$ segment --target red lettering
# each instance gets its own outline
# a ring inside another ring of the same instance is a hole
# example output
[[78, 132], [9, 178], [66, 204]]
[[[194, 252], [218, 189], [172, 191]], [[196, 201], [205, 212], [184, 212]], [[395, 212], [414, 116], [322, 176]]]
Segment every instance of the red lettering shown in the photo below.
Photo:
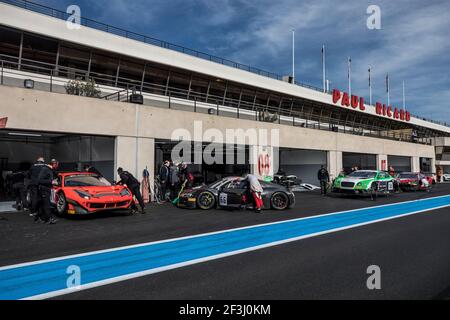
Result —
[[386, 116], [387, 114], [387, 108], [385, 104], [383, 104], [383, 115]]
[[352, 108], [356, 109], [358, 106], [359, 101], [359, 97], [357, 96], [352, 95], [351, 98], [351, 104]]
[[361, 111], [365, 111], [366, 110], [365, 106], [365, 102], [364, 98], [360, 98], [360, 109]]
[[341, 96], [341, 92], [339, 90], [335, 89], [333, 91], [333, 103], [335, 104], [340, 100]]
[[350, 105], [350, 99], [348, 93], [344, 93], [342, 99], [342, 103], [341, 101], [342, 106], [346, 106], [349, 107]]
[[399, 111], [396, 107], [394, 113], [394, 118], [397, 119], [399, 119]]
[[376, 105], [376, 112], [378, 115], [382, 115], [383, 111], [383, 105], [382, 107], [381, 103], [377, 102]]
[[391, 118], [392, 116], [392, 106], [389, 106], [387, 110], [387, 116]]
[[403, 120], [401, 121], [405, 120], [405, 114], [404, 110], [401, 110], [400, 113], [400, 120]]
[[406, 113], [405, 120], [409, 122], [411, 118], [411, 116], [410, 112], [407, 111]]

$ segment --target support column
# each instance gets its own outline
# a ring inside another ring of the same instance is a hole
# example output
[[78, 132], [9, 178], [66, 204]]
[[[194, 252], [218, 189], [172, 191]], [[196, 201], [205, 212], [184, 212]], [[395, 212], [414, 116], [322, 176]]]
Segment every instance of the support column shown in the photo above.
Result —
[[261, 179], [272, 178], [279, 169], [279, 155], [278, 148], [271, 147], [265, 146], [249, 146], [251, 174], [255, 175]]
[[412, 157], [411, 160], [411, 171], [414, 172], [420, 172], [420, 157]]
[[381, 155], [377, 155], [377, 170], [380, 170], [385, 171], [389, 170], [388, 156], [380, 154]]
[[150, 173], [150, 180], [153, 185], [154, 177], [155, 145], [155, 139], [145, 138], [123, 137], [120, 136], [116, 137], [115, 148], [115, 180], [118, 180], [116, 169], [120, 167], [134, 175], [138, 180], [142, 180], [142, 172], [146, 167]]
[[331, 178], [336, 178], [343, 169], [343, 153], [340, 151], [328, 151], [327, 156], [328, 170]]

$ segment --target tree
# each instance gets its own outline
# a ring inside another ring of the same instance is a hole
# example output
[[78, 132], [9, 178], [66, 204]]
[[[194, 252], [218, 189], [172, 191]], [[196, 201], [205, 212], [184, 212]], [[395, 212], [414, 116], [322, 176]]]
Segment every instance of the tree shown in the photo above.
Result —
[[66, 93], [72, 95], [84, 96], [88, 97], [99, 98], [101, 97], [101, 91], [98, 86], [92, 78], [87, 81], [75, 80], [71, 80], [65, 85]]

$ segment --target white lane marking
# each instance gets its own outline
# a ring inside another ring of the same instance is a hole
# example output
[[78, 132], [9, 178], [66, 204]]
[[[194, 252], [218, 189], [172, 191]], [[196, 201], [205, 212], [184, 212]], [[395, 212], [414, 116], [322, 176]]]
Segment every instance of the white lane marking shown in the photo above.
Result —
[[450, 204], [430, 209], [426, 209], [409, 213], [362, 223], [339, 228], [332, 229], [321, 232], [284, 240], [261, 245], [217, 255], [207, 257], [199, 259], [187, 261], [182, 263], [175, 264], [140, 272], [118, 277], [83, 285], [75, 289], [73, 288], [55, 291], [22, 299], [20, 300], [42, 300], [64, 295], [76, 293], [82, 291], [129, 280], [162, 272], [180, 268], [223, 258], [259, 250], [293, 242], [318, 236], [337, 232], [386, 221], [393, 220], [425, 212], [428, 212], [450, 207]]
[[178, 241], [182, 240], [193, 239], [201, 237], [249, 229], [273, 225], [295, 222], [305, 220], [318, 218], [365, 210], [387, 207], [430, 200], [450, 197], [450, 195], [415, 200], [377, 206], [362, 208], [326, 214], [294, 219], [274, 222], [231, 229], [182, 237], [163, 240], [127, 246], [120, 247], [77, 254], [42, 260], [0, 267], [0, 271], [3, 271], [16, 268], [30, 266], [43, 263], [55, 262], [62, 260], [82, 257], [112, 252], [129, 249], [138, 248], [146, 246]]

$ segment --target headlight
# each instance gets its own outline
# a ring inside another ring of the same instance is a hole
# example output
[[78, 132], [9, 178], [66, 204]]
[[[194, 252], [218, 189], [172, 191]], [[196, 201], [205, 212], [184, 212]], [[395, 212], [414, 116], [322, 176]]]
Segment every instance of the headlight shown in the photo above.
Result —
[[82, 198], [86, 200], [90, 200], [91, 199], [91, 195], [86, 192], [79, 190], [75, 190], [76, 193]]
[[121, 196], [129, 196], [131, 195], [129, 191], [127, 190], [129, 189], [124, 188], [126, 189], [123, 189], [120, 193]]

